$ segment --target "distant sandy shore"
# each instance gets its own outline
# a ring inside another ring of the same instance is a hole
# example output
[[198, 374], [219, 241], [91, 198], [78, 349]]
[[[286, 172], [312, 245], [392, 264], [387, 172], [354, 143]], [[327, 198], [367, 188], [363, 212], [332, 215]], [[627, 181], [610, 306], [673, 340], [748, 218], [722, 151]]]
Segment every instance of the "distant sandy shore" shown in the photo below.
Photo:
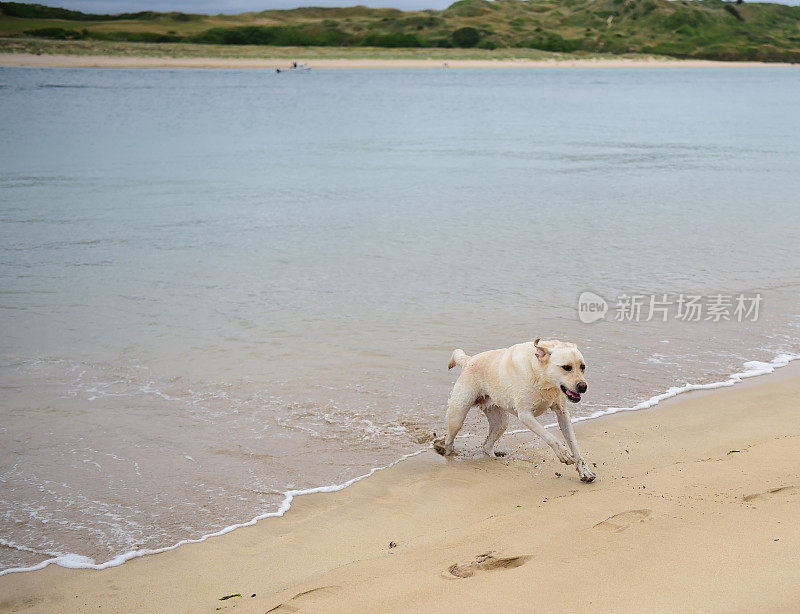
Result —
[[[586, 68], [711, 67], [790, 66], [790, 64], [772, 64], [756, 62], [723, 62], [696, 60], [636, 59], [629, 58], [611, 59], [596, 59], [534, 60], [528, 59], [466, 60], [415, 59], [303, 59], [314, 69], [346, 68], [461, 68]], [[251, 58], [142, 57], [138, 56], [33, 54], [21, 53], [0, 53], [0, 66], [55, 67], [147, 68], [191, 68], [272, 69], [289, 66], [287, 59]]]
[[587, 458], [597, 463], [598, 481], [589, 485], [580, 482], [573, 468], [558, 464], [549, 450], [528, 447], [532, 434], [508, 435], [505, 446], [527, 446], [516, 461], [474, 456], [478, 439], [458, 440], [464, 455], [451, 461], [428, 451], [339, 492], [299, 497], [285, 517], [267, 520], [208, 541], [145, 557], [102, 571], [73, 570], [57, 567], [0, 577], [0, 612], [208, 612], [225, 611], [246, 612], [552, 612], [796, 612], [800, 601], [800, 369], [795, 365], [722, 391], [691, 393], [648, 410], [619, 414], [576, 425]]

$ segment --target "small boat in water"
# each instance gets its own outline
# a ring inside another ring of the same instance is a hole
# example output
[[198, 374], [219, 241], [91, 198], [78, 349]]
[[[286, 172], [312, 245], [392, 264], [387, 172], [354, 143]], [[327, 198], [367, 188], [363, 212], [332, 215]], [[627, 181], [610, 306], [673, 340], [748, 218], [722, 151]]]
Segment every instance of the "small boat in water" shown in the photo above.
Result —
[[307, 72], [311, 70], [311, 67], [303, 63], [293, 62], [291, 67], [283, 68], [277, 68], [276, 71], [278, 73], [303, 72]]

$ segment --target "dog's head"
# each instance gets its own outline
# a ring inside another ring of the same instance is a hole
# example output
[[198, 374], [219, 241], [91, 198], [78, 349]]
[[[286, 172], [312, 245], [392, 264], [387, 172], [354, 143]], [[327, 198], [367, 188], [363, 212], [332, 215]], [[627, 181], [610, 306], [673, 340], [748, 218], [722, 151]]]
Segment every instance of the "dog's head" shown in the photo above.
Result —
[[581, 400], [581, 396], [588, 388], [585, 378], [585, 362], [581, 353], [575, 344], [555, 340], [540, 342], [538, 338], [533, 342], [536, 348], [535, 359], [539, 364], [545, 375], [555, 386], [559, 388], [569, 401], [576, 403]]

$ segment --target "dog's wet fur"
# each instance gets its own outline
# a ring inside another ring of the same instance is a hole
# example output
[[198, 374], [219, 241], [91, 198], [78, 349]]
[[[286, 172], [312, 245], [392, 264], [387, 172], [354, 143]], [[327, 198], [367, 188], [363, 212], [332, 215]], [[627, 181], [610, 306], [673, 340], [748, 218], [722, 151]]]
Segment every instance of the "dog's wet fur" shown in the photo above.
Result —
[[[556, 340], [544, 341], [537, 340], [470, 356], [460, 349], [453, 350], [448, 368], [458, 365], [462, 371], [449, 396], [447, 414], [447, 436], [434, 442], [435, 451], [446, 456], [454, 453], [453, 443], [464, 422], [466, 416], [473, 407], [479, 407], [487, 417], [489, 424], [489, 433], [483, 446], [484, 453], [496, 456], [495, 445], [508, 426], [508, 414], [515, 415], [551, 447], [561, 462], [575, 464], [581, 480], [590, 483], [597, 477], [581, 455], [567, 408], [567, 401], [578, 403], [588, 387], [585, 377], [586, 364], [581, 353], [575, 344]], [[549, 409], [555, 413], [567, 446], [546, 430], [536, 418]]]

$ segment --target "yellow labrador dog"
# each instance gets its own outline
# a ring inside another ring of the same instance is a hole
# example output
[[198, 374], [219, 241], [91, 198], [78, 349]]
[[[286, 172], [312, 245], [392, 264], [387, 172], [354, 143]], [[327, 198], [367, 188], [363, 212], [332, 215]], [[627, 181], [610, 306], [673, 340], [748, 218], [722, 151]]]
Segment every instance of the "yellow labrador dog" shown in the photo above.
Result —
[[[448, 369], [458, 365], [462, 371], [449, 397], [447, 413], [448, 431], [446, 439], [434, 441], [434, 447], [441, 455], [453, 454], [453, 442], [471, 408], [478, 405], [485, 414], [489, 423], [489, 433], [483, 446], [484, 453], [495, 455], [494, 446], [507, 427], [509, 413], [517, 416], [525, 426], [544, 439], [562, 463], [575, 465], [582, 481], [592, 482], [596, 477], [582, 456], [574, 432], [566, 401], [579, 402], [587, 387], [584, 375], [586, 364], [575, 344], [554, 340], [541, 342], [538, 338], [533, 342], [521, 343], [507, 348], [488, 351], [469, 357], [460, 348], [453, 351]], [[536, 418], [549, 409], [553, 409], [569, 448], [547, 431]]]

